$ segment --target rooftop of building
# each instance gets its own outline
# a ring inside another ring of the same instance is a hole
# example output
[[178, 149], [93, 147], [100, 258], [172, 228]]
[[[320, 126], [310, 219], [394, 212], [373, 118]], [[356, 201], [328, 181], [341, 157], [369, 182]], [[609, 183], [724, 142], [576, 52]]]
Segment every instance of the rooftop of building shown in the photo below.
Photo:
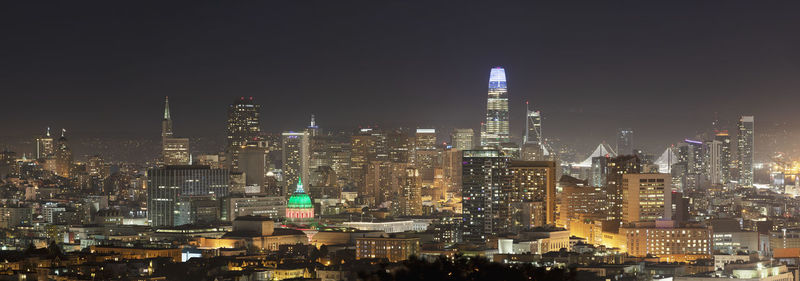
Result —
[[[242, 238], [263, 237], [260, 232], [253, 231], [233, 231], [227, 233], [222, 236], [222, 238]], [[275, 228], [272, 234], [267, 237], [283, 236], [298, 235], [305, 235], [304, 231], [294, 229], [286, 228]]]
[[516, 160], [512, 160], [511, 163], [511, 167], [522, 167], [543, 168], [555, 168], [557, 162], [553, 161], [530, 161]]
[[240, 216], [236, 217], [235, 221], [274, 221], [274, 220], [267, 216], [261, 216], [248, 215], [244, 216]]
[[208, 165], [166, 165], [164, 166], [156, 169], [176, 170], [185, 170], [190, 169], [194, 170], [207, 169], [212, 169], [212, 167]]

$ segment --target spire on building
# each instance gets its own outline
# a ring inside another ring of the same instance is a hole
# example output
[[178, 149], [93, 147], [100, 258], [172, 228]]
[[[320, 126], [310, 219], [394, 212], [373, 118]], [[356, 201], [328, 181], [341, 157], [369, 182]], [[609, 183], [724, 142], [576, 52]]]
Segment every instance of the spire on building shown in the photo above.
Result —
[[295, 192], [296, 194], [305, 193], [302, 182], [302, 178], [300, 177], [298, 177], [298, 183], [297, 183]]
[[164, 115], [162, 121], [162, 145], [165, 138], [168, 138], [173, 136], [171, 115], [169, 109], [169, 100], [167, 95], [165, 98], [164, 111]]
[[64, 128], [62, 128], [61, 138], [65, 138], [66, 129]]
[[51, 136], [50, 132], [50, 128], [48, 125], [46, 132], [46, 136], [49, 137]]
[[308, 127], [312, 128], [316, 128], [315, 117], [315, 116], [313, 113], [311, 116], [310, 126]]
[[169, 101], [168, 96], [165, 96], [165, 100], [164, 115], [164, 119], [166, 120], [170, 120], [171, 118], [169, 108]]

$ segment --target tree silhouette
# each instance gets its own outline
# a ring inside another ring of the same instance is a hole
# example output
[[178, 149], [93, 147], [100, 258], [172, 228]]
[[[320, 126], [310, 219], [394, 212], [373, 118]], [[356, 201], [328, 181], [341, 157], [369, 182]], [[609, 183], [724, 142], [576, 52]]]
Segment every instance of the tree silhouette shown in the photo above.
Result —
[[413, 257], [399, 264], [383, 264], [379, 270], [359, 275], [365, 280], [375, 281], [414, 280], [433, 280], [440, 281], [444, 280], [463, 281], [492, 280], [496, 281], [509, 280], [535, 280], [539, 281], [556, 280], [576, 280], [574, 271], [560, 268], [553, 268], [535, 267], [531, 264], [511, 265], [496, 263], [480, 257], [466, 257], [460, 256], [451, 260], [445, 257], [440, 257], [431, 262]]

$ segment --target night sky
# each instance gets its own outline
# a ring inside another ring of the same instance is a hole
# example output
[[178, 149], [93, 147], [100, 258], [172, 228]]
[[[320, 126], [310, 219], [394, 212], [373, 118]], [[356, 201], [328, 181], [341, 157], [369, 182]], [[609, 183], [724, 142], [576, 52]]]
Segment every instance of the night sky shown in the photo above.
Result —
[[519, 138], [524, 127], [524, 103], [527, 99], [544, 114], [544, 134], [587, 145], [605, 140], [612, 143], [617, 127], [633, 127], [638, 145], [654, 150], [709, 128], [716, 112], [732, 125], [741, 114], [756, 115], [757, 131], [773, 130], [776, 122], [791, 130], [800, 130], [795, 109], [800, 101], [800, 1], [602, 1], [499, 4], [494, 1], [468, 6], [465, 1], [321, 1], [317, 2], [273, 1], [167, 2], [113, 1], [95, 2], [71, 1], [48, 2], [6, 1], [0, 5], [0, 131], [3, 136], [37, 135], [45, 126], [64, 127], [80, 136], [131, 135], [159, 137], [163, 96], [170, 96], [176, 135], [223, 137], [226, 106], [239, 96], [253, 96], [262, 106], [262, 128], [274, 132], [304, 127], [313, 112], [322, 128], [349, 129], [362, 125], [425, 127], [478, 127], [484, 115], [489, 68], [500, 64], [508, 69], [513, 134]]

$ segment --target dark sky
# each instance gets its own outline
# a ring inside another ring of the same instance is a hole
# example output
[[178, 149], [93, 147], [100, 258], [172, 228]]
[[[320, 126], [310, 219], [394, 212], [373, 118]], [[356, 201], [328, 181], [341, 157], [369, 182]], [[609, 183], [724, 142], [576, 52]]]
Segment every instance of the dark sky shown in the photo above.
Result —
[[514, 134], [520, 135], [524, 125], [524, 100], [528, 100], [545, 114], [544, 134], [582, 143], [612, 142], [616, 127], [633, 127], [638, 145], [654, 150], [709, 128], [715, 112], [731, 123], [741, 114], [755, 114], [758, 128], [769, 128], [780, 121], [792, 129], [798, 128], [796, 106], [800, 100], [800, 1], [557, 1], [505, 4], [494, 1], [474, 5], [466, 1], [228, 1], [210, 2], [126, 1], [80, 2], [5, 1], [0, 6], [0, 93], [2, 100], [0, 135], [33, 135], [47, 125], [86, 135], [119, 134], [159, 135], [162, 96], [170, 95], [176, 134], [187, 136], [222, 136], [227, 105], [238, 96], [252, 96], [263, 105], [263, 128], [268, 131], [300, 128], [314, 112], [321, 127], [346, 129], [369, 124], [476, 128], [483, 117], [489, 68], [498, 64], [507, 67]]

